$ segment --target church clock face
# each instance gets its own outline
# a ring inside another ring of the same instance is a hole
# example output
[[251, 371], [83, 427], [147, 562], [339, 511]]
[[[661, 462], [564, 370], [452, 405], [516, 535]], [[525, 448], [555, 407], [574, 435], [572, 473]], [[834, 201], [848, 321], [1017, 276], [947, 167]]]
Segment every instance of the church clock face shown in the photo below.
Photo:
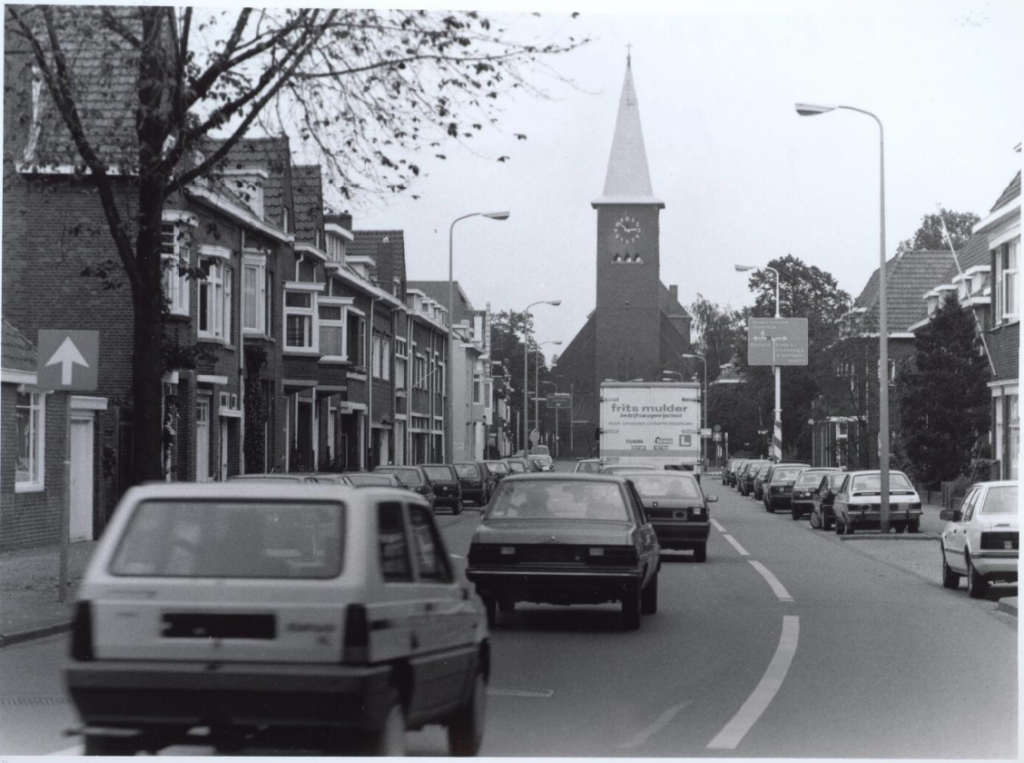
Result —
[[632, 244], [639, 240], [641, 233], [641, 227], [639, 222], [634, 218], [629, 215], [624, 215], [615, 222], [614, 231], [616, 239], [625, 244]]

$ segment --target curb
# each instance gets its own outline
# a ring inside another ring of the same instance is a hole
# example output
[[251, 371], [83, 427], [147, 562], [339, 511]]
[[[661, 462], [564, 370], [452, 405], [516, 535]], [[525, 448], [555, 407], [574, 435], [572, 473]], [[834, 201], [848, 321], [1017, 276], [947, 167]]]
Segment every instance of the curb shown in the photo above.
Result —
[[1018, 616], [1017, 597], [1008, 597], [1004, 599], [1000, 599], [997, 603], [997, 610], [1006, 613], [1015, 618]]
[[0, 648], [20, 643], [26, 642], [69, 631], [72, 629], [72, 621], [67, 621], [59, 623], [52, 624], [10, 634], [4, 635], [0, 635]]

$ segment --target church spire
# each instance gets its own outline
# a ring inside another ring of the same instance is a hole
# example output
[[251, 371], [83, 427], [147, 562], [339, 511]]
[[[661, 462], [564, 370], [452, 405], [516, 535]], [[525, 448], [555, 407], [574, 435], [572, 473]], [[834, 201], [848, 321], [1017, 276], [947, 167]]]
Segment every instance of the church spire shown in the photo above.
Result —
[[653, 194], [644, 144], [637, 98], [633, 82], [631, 63], [631, 55], [627, 53], [627, 66], [619, 104], [619, 108], [603, 194], [595, 203], [661, 203]]

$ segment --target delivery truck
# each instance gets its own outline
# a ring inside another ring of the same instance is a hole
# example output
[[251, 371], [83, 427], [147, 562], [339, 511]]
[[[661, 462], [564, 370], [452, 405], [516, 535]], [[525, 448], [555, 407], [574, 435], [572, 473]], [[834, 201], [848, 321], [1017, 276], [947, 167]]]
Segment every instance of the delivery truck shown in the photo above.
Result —
[[621, 464], [640, 463], [657, 465], [662, 468], [693, 468], [699, 466], [701, 444], [700, 431], [701, 413], [700, 384], [691, 382], [623, 382], [605, 381], [600, 386], [599, 455], [603, 464]]

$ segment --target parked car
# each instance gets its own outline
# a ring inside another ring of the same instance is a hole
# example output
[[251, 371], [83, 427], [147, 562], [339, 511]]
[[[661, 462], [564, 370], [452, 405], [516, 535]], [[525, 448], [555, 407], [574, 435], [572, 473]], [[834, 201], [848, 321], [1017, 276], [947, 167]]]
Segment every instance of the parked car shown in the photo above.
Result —
[[738, 485], [739, 492], [744, 496], [749, 496], [753, 490], [754, 486], [754, 479], [761, 466], [771, 463], [764, 460], [752, 460], [747, 462], [747, 465], [743, 473]]
[[436, 496], [431, 481], [421, 466], [416, 465], [410, 466], [400, 466], [382, 465], [374, 468], [374, 473], [394, 474], [404, 486], [425, 497], [429, 501], [432, 512], [435, 508]]
[[722, 485], [726, 487], [729, 483], [729, 475], [732, 468], [735, 462], [735, 459], [728, 459], [724, 467], [722, 468], [720, 476]]
[[549, 456], [539, 455], [536, 456], [531, 454], [527, 458], [535, 471], [545, 472], [549, 472], [553, 471], [553, 461]]
[[784, 467], [791, 468], [795, 467], [810, 468], [810, 464], [794, 462], [770, 462], [766, 471], [761, 477], [761, 494], [760, 499], [765, 506], [766, 510], [773, 511], [770, 507], [767, 499], [768, 495], [767, 487], [772, 480], [776, 469]]
[[504, 463], [509, 467], [510, 474], [525, 473], [529, 473], [534, 471], [532, 467], [524, 458], [512, 458], [504, 459]]
[[943, 587], [957, 589], [961, 575], [967, 577], [969, 597], [983, 598], [991, 582], [1017, 582], [1019, 550], [1018, 481], [995, 481], [978, 483], [971, 487], [957, 510], [943, 510], [939, 517], [948, 521], [941, 535]]
[[631, 473], [639, 471], [665, 471], [657, 466], [649, 464], [606, 464], [601, 467], [599, 474], [615, 475], [625, 473]]
[[442, 506], [450, 508], [455, 516], [461, 514], [463, 507], [463, 496], [460, 479], [453, 466], [449, 464], [425, 464], [421, 466], [430, 481], [435, 495], [435, 508]]
[[487, 503], [496, 481], [491, 476], [486, 464], [480, 460], [470, 462], [462, 462], [453, 464], [461, 486], [463, 501], [473, 501], [477, 506], [482, 506]]
[[780, 464], [770, 471], [770, 477], [766, 476], [762, 489], [764, 496], [764, 501], [767, 511], [774, 513], [779, 508], [791, 508], [791, 502], [794, 484], [799, 474], [806, 465], [790, 465]]
[[731, 466], [727, 473], [727, 483], [729, 486], [736, 487], [738, 478], [739, 471], [745, 466], [747, 459], [735, 459], [731, 462]]
[[600, 459], [582, 459], [576, 462], [574, 469], [574, 473], [599, 473], [601, 468], [601, 463]]
[[[84, 726], [84, 752], [88, 755], [127, 755], [183, 743], [211, 745], [221, 750], [260, 745], [261, 739], [308, 749], [312, 740], [330, 752], [402, 755], [406, 729], [428, 724], [447, 726], [449, 750], [459, 755], [478, 752], [485, 725], [485, 695], [490, 663], [485, 608], [451, 564], [426, 500], [403, 489], [360, 490], [349, 487], [240, 482], [231, 483], [158, 483], [132, 488], [123, 496], [95, 550], [78, 591], [66, 684]], [[394, 583], [401, 583], [401, 597], [395, 596]]]
[[704, 494], [699, 483], [692, 475], [664, 471], [655, 473], [639, 472], [628, 476], [638, 492], [645, 511], [657, 534], [659, 545], [662, 549], [693, 550], [695, 562], [705, 562], [709, 532], [709, 503], [717, 502], [717, 496]]
[[528, 457], [533, 458], [535, 457], [540, 459], [544, 465], [543, 471], [554, 471], [554, 461], [550, 453], [550, 449], [546, 446], [542, 445], [537, 445], [530, 448], [528, 455]]
[[467, 574], [485, 603], [490, 623], [496, 623], [497, 611], [511, 612], [518, 601], [558, 604], [621, 602], [623, 628], [631, 631], [640, 627], [641, 614], [652, 614], [657, 611], [659, 547], [655, 530], [646, 517], [639, 495], [628, 479], [606, 475], [530, 474], [511, 476], [501, 482], [472, 540], [469, 552]]
[[765, 478], [773, 465], [771, 461], [761, 462], [761, 465], [756, 467], [751, 490], [748, 495], [752, 494], [755, 500], [763, 501], [763, 490]]
[[407, 489], [402, 483], [396, 475], [392, 474], [369, 472], [350, 472], [342, 475], [346, 483], [354, 487], [393, 487]]
[[833, 507], [834, 499], [847, 475], [841, 471], [823, 476], [812, 496], [813, 506], [809, 520], [811, 527], [826, 530], [832, 529], [835, 520]]
[[258, 482], [265, 484], [345, 484], [341, 474], [332, 473], [292, 472], [290, 473], [258, 473], [230, 476], [227, 482]]
[[501, 460], [486, 460], [483, 462], [486, 466], [489, 474], [495, 485], [505, 477], [511, 473], [508, 464]]
[[836, 473], [842, 473], [840, 469], [833, 467], [815, 467], [802, 470], [793, 485], [791, 503], [791, 513], [794, 520], [811, 515], [814, 507], [814, 497], [824, 475]]
[[[836, 523], [836, 534], [852, 534], [857, 529], [880, 527], [881, 485], [881, 474], [879, 470], [850, 472], [835, 497], [833, 505]], [[898, 532], [915, 532], [919, 530], [922, 508], [920, 498], [909, 479], [900, 471], [890, 470], [889, 475], [889, 523]]]

